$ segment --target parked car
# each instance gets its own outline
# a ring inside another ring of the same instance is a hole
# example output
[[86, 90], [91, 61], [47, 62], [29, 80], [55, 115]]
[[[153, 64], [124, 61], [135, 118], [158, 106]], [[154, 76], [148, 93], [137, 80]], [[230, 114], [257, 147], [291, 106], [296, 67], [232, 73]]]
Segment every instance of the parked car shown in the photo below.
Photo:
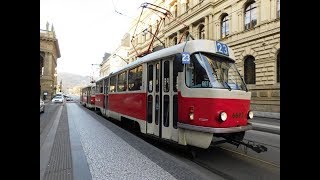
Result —
[[44, 101], [40, 98], [40, 113], [44, 113], [45, 107]]
[[73, 101], [73, 99], [71, 97], [67, 96], [66, 99], [66, 101]]
[[63, 103], [64, 101], [64, 100], [63, 96], [55, 96], [52, 100], [53, 103]]

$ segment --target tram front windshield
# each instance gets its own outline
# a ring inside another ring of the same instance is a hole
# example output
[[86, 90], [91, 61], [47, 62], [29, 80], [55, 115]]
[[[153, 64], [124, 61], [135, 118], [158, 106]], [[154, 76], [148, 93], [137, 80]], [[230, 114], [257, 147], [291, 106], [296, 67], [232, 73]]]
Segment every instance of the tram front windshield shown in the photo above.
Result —
[[214, 88], [234, 90], [242, 90], [246, 91], [247, 90], [246, 86], [241, 77], [239, 72], [236, 67], [234, 61], [230, 60], [230, 59], [211, 54], [205, 53], [196, 53], [191, 56], [191, 63], [186, 65], [186, 85], [191, 88]]

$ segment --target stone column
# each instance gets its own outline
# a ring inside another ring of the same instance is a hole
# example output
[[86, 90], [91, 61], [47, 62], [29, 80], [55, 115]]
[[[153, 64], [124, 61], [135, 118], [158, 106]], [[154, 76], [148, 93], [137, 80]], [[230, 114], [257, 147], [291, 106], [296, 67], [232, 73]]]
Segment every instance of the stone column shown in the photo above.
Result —
[[46, 52], [45, 54], [44, 61], [44, 69], [43, 76], [50, 76], [51, 72], [51, 63], [52, 55], [50, 53]]
[[195, 39], [195, 35], [193, 33], [193, 25], [191, 23], [189, 26], [189, 32]]
[[261, 21], [261, 0], [257, 0], [256, 3], [256, 11], [257, 21], [257, 25], [260, 25]]
[[209, 16], [209, 20], [208, 33], [209, 35], [208, 34], [208, 39], [213, 40], [213, 15], [211, 14]]
[[244, 22], [243, 13], [242, 9], [240, 10], [239, 10], [237, 14], [238, 16], [238, 28], [237, 28], [239, 31], [240, 32], [244, 30]]
[[276, 1], [278, 0], [271, 0], [270, 3], [270, 17], [269, 15], [270, 19], [275, 19], [276, 17], [276, 10], [277, 6]]
[[177, 2], [177, 16], [180, 16], [182, 13], [181, 8], [182, 10], [181, 1], [182, 0], [177, 0], [176, 4]]
[[208, 21], [208, 16], [205, 16], [205, 28], [204, 26], [205, 30], [205, 39], [209, 39], [209, 21], [208, 23], [209, 19]]
[[217, 40], [221, 38], [221, 37], [220, 33], [221, 35], [220, 31], [221, 33], [220, 25], [220, 21], [216, 21], [218, 22], [215, 22], [215, 26], [216, 28], [215, 27], [216, 31], [215, 36], [216, 34], [215, 39], [216, 40]]
[[232, 14], [228, 14], [229, 22], [229, 34], [231, 34], [233, 32], [232, 27]]
[[166, 47], [169, 47], [170, 46], [169, 41], [169, 37], [166, 37], [165, 39], [165, 43]]

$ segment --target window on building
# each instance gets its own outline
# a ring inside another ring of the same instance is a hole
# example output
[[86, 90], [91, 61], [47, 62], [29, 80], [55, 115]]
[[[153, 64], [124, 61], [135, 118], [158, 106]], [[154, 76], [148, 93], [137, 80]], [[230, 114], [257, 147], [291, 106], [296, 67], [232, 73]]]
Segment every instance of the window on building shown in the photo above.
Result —
[[277, 0], [277, 18], [280, 18], [280, 0]]
[[44, 59], [42, 55], [41, 54], [40, 52], [40, 76], [43, 76], [44, 70]]
[[189, 8], [189, 0], [182, 0], [180, 1], [182, 6], [183, 12], [187, 12]]
[[280, 80], [280, 49], [277, 55], [277, 61], [276, 59], [277, 63], [276, 61], [277, 65], [276, 64], [277, 67], [277, 81], [279, 84]]
[[177, 7], [177, 3], [176, 2], [171, 6], [170, 10], [171, 14], [176, 18], [178, 16]]
[[177, 42], [177, 37], [174, 37], [172, 41], [172, 44], [175, 45], [179, 42]]
[[253, 56], [247, 56], [244, 61], [244, 73], [245, 83], [248, 84], [254, 84], [256, 83], [255, 76], [256, 73], [255, 68], [255, 62], [254, 62], [255, 60]]
[[227, 14], [226, 13], [223, 17], [222, 15], [221, 24], [221, 38], [223, 38], [229, 35], [229, 18]]
[[177, 5], [174, 5], [174, 17], [178, 17]]
[[186, 8], [186, 11], [190, 10], [189, 9], [189, 0], [186, 0], [186, 6], [185, 4]]
[[245, 30], [253, 28], [257, 23], [256, 8], [256, 4], [254, 1], [250, 3], [246, 6], [245, 11]]
[[199, 39], [205, 39], [205, 29], [203, 24], [200, 24], [199, 27], [198, 32], [199, 34], [198, 35]]

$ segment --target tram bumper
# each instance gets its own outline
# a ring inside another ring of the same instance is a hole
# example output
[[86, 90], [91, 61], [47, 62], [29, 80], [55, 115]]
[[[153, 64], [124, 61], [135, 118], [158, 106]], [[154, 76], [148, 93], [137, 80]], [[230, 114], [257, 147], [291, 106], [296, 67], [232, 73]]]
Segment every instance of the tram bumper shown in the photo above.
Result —
[[232, 127], [226, 128], [216, 128], [208, 127], [198, 126], [187, 124], [177, 122], [179, 123], [177, 124], [179, 128], [191, 130], [196, 131], [210, 133], [218, 134], [223, 133], [233, 133], [245, 131], [250, 130], [253, 128], [251, 123], [249, 123], [245, 126]]
[[197, 147], [203, 148], [205, 149], [209, 147], [212, 142], [214, 134], [225, 134], [241, 132], [247, 131], [252, 129], [252, 125], [253, 124], [249, 123], [245, 126], [234, 127], [226, 128], [217, 128], [198, 126], [181, 123], [178, 122], [177, 127], [178, 125], [179, 131], [179, 144], [186, 145], [191, 145]]

